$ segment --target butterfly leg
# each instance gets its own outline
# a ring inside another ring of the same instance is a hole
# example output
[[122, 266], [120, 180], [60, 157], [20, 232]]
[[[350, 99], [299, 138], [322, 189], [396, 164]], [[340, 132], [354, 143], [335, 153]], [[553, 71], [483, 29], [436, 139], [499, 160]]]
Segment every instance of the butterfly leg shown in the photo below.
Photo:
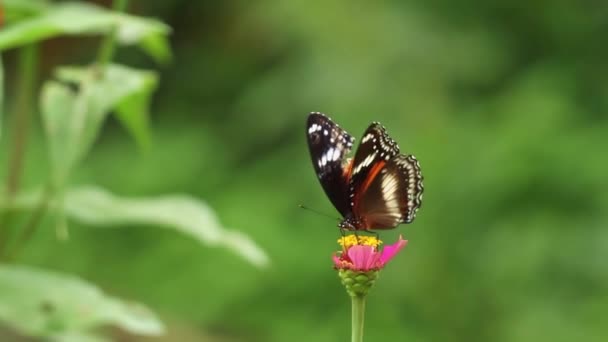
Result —
[[357, 234], [357, 230], [354, 230], [353, 233], [355, 235], [357, 242], [358, 245], [359, 243], [359, 235]]
[[372, 235], [378, 240], [380, 240], [379, 235], [380, 234], [376, 232], [371, 230], [366, 230], [366, 232], [371, 234]]
[[342, 238], [342, 243], [343, 253], [346, 253], [345, 241], [346, 233], [346, 229], [345, 229], [342, 227], [339, 228]]

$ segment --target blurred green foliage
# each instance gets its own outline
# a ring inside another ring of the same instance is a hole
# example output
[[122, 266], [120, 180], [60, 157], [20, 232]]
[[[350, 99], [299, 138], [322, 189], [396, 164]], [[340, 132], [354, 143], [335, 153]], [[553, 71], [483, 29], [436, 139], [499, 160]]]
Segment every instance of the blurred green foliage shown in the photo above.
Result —
[[[50, 219], [20, 259], [30, 264], [75, 273], [119, 295], [147, 303], [169, 322], [167, 341], [345, 341], [349, 335], [349, 300], [330, 264], [339, 234], [334, 222], [298, 209], [297, 203], [334, 213], [315, 179], [305, 141], [304, 124], [307, 111], [324, 111], [358, 138], [370, 121], [382, 121], [404, 152], [416, 154], [422, 165], [426, 188], [424, 202], [415, 223], [381, 234], [389, 242], [401, 233], [411, 242], [382, 274], [368, 300], [365, 340], [446, 341], [606, 341], [608, 332], [604, 317], [608, 312], [608, 212], [607, 149], [608, 50], [601, 43], [608, 32], [608, 5], [598, 2], [383, 1], [379, 2], [231, 1], [132, 1], [132, 12], [161, 18], [173, 28], [174, 63], [160, 69], [160, 87], [152, 107], [152, 145], [142, 154], [112, 118], [73, 178], [75, 183], [95, 183], [122, 195], [155, 195], [167, 192], [187, 193], [206, 199], [227, 226], [242, 229], [269, 252], [273, 265], [267, 270], [254, 269], [226, 249], [202, 248], [190, 238], [141, 226], [128, 230], [91, 230], [74, 224], [69, 242], [57, 242]], [[49, 172], [40, 129], [32, 137], [25, 171], [27, 184], [36, 185]], [[43, 52], [48, 69], [58, 56], [79, 63], [90, 45], [75, 50], [74, 41], [50, 41]], [[117, 59], [128, 64], [150, 64], [139, 52], [119, 50]], [[7, 148], [3, 134], [0, 160], [5, 166]]]
[[[11, 109], [11, 134], [6, 181], [0, 192], [0, 257], [3, 263], [12, 262], [29, 245], [46, 213], [53, 214], [58, 239], [66, 241], [69, 237], [67, 218], [91, 226], [148, 225], [158, 227], [170, 227], [196, 238], [201, 243], [226, 247], [256, 266], [263, 267], [269, 263], [265, 251], [243, 233], [225, 229], [209, 206], [194, 196], [170, 195], [155, 198], [147, 197], [130, 198], [117, 196], [99, 186], [75, 186], [71, 183], [74, 172], [89, 152], [109, 114], [113, 112], [118, 120], [132, 135], [141, 147], [149, 147], [148, 113], [152, 94], [157, 87], [157, 73], [112, 63], [117, 45], [139, 44], [144, 51], [158, 62], [166, 62], [170, 56], [167, 40], [169, 28], [159, 21], [124, 14], [128, 0], [113, 1], [112, 10], [84, 3], [40, 3], [38, 10], [18, 19], [0, 32], [0, 51], [18, 47], [15, 92], [17, 96]], [[164, 326], [156, 316], [145, 308], [106, 295], [93, 285], [69, 275], [16, 265], [0, 267], [0, 287], [5, 297], [0, 303], [0, 321], [15, 333], [50, 341], [100, 342], [109, 340], [101, 328], [116, 327], [127, 333], [158, 337], [164, 333]], [[96, 59], [85, 67], [56, 67], [51, 80], [44, 81], [41, 87], [39, 108], [35, 104], [39, 60], [38, 45], [49, 38], [65, 35], [87, 35], [92, 33], [103, 35]], [[42, 178], [33, 190], [22, 190], [21, 181], [31, 122], [38, 108], [41, 114], [50, 163], [48, 175]], [[24, 2], [15, 0], [0, 9], [13, 19], [24, 7]], [[27, 217], [22, 225], [15, 220], [16, 216]]]

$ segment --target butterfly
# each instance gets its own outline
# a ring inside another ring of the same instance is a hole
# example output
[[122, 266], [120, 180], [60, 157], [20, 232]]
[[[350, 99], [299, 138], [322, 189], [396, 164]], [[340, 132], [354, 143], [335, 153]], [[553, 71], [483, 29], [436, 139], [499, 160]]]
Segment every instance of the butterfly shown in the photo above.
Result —
[[344, 218], [337, 226], [346, 230], [363, 230], [392, 229], [400, 224], [413, 222], [421, 205], [423, 190], [423, 179], [419, 162], [413, 155], [400, 154], [400, 150], [397, 144], [387, 133], [385, 127], [374, 121], [364, 133], [354, 158], [347, 157], [355, 141], [353, 137], [322, 113], [313, 112], [308, 115], [306, 134], [311, 157], [316, 174], [328, 198]]

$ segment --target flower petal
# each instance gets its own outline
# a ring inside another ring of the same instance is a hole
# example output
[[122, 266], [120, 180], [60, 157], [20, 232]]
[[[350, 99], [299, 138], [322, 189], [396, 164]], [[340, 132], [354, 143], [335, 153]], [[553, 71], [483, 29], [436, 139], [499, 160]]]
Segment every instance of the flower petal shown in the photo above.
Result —
[[342, 262], [340, 258], [335, 254], [332, 255], [332, 259], [333, 261], [335, 266], [339, 268], [342, 264]]
[[362, 245], [356, 245], [348, 249], [348, 255], [351, 260], [353, 264], [354, 269], [359, 270], [365, 271], [373, 269], [379, 267], [380, 254], [376, 252], [374, 246]]
[[390, 245], [386, 245], [382, 250], [382, 252], [380, 256], [380, 263], [382, 266], [389, 262], [402, 248], [406, 246], [408, 240], [403, 240], [401, 235], [398, 240], [395, 244]]

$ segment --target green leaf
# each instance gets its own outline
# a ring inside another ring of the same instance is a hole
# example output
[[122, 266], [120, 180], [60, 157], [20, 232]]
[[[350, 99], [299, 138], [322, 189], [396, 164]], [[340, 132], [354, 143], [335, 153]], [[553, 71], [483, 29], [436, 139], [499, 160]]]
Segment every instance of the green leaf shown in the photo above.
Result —
[[[92, 186], [83, 186], [69, 189], [65, 192], [64, 209], [67, 216], [71, 219], [86, 225], [105, 227], [132, 225], [147, 225], [174, 229], [182, 233], [193, 237], [205, 245], [227, 247], [254, 265], [260, 267], [269, 265], [269, 259], [264, 250], [260, 247], [245, 234], [223, 227], [213, 209], [199, 199], [185, 195], [168, 195], [152, 198], [129, 198], [117, 196], [100, 187]], [[40, 197], [44, 194], [39, 190], [22, 192], [10, 203], [11, 207], [0, 207], [2, 209], [13, 211], [25, 211], [30, 210], [40, 202]], [[51, 204], [51, 209], [56, 210], [59, 204], [55, 202]]]
[[[60, 187], [65, 181], [81, 158], [86, 155], [95, 140], [108, 113], [115, 109], [119, 119], [142, 146], [147, 146], [149, 142], [148, 111], [150, 98], [157, 85], [157, 77], [154, 72], [142, 71], [118, 65], [108, 65], [102, 78], [96, 68], [63, 67], [58, 69], [57, 76], [63, 83], [49, 81], [43, 86], [41, 104], [43, 121], [49, 142], [54, 184]], [[74, 90], [65, 83], [75, 83], [78, 90]]]
[[[99, 79], [95, 85], [96, 91], [92, 95], [96, 97], [95, 102], [106, 112], [116, 109], [117, 117], [143, 148], [149, 145], [149, 125], [148, 121], [150, 100], [152, 95], [158, 84], [158, 78], [155, 72], [139, 70], [120, 65], [112, 64], [107, 66], [103, 79]], [[58, 78], [64, 81], [80, 84], [85, 84], [92, 78], [98, 77], [98, 70], [93, 67], [88, 68], [72, 67], [60, 67], [57, 73]]]
[[3, 8], [5, 12], [18, 11], [39, 12], [46, 9], [49, 3], [47, 0], [3, 0], [2, 2]]
[[124, 98], [118, 105], [116, 109], [116, 116], [142, 148], [146, 148], [150, 145], [149, 122], [149, 105], [152, 91], [156, 88], [156, 82], [150, 82], [148, 86], [144, 86], [140, 91], [133, 92], [133, 94]]
[[2, 265], [0, 269], [0, 320], [26, 335], [45, 338], [57, 341], [103, 341], [95, 335], [95, 329], [106, 326], [115, 326], [135, 334], [156, 336], [162, 334], [164, 329], [162, 324], [154, 314], [140, 304], [128, 302], [108, 296], [93, 285], [73, 276], [29, 267]]
[[124, 45], [138, 45], [153, 58], [159, 62], [167, 62], [170, 58], [170, 50], [167, 38], [171, 28], [156, 19], [145, 18], [114, 12], [91, 4], [81, 3], [58, 3], [47, 9], [17, 22], [4, 28], [0, 32], [0, 51], [63, 35], [96, 35], [109, 33], [112, 28], [117, 27], [117, 42]]
[[101, 188], [93, 186], [84, 186], [66, 191], [65, 206], [66, 214], [72, 219], [88, 225], [97, 226], [152, 225], [173, 228], [181, 232], [192, 236], [206, 245], [227, 247], [256, 266], [261, 267], [266, 266], [269, 261], [265, 252], [245, 234], [232, 230], [225, 229], [220, 223], [216, 215], [210, 207], [200, 200], [186, 195], [167, 195], [155, 198], [125, 198], [114, 195]]
[[76, 123], [72, 124], [73, 119], [76, 106], [76, 95], [66, 86], [55, 81], [49, 81], [44, 84], [41, 94], [41, 112], [43, 124], [47, 137], [51, 162], [52, 176], [54, 184], [58, 185], [64, 181], [67, 176], [69, 171], [74, 163], [79, 145], [74, 143], [75, 138], [73, 131], [77, 130]]
[[16, 21], [21, 20], [26, 17], [39, 14], [44, 11], [48, 9], [48, 1], [42, 0], [3, 0], [2, 4], [4, 12], [4, 19], [6, 23], [10, 24]]
[[145, 52], [159, 63], [165, 64], [171, 61], [172, 57], [170, 45], [168, 40], [168, 36], [170, 32], [170, 27], [160, 21], [154, 19], [137, 17], [122, 13], [115, 15], [118, 23], [117, 40], [124, 45], [137, 45]]
[[172, 54], [170, 45], [166, 35], [162, 35], [152, 34], [148, 34], [141, 40], [140, 44], [140, 48], [150, 55], [152, 57], [159, 63], [163, 64], [167, 64], [171, 62], [172, 58]]
[[89, 333], [74, 332], [64, 333], [66, 334], [55, 335], [49, 338], [52, 342], [110, 342], [113, 340], [100, 336], [92, 335]]

